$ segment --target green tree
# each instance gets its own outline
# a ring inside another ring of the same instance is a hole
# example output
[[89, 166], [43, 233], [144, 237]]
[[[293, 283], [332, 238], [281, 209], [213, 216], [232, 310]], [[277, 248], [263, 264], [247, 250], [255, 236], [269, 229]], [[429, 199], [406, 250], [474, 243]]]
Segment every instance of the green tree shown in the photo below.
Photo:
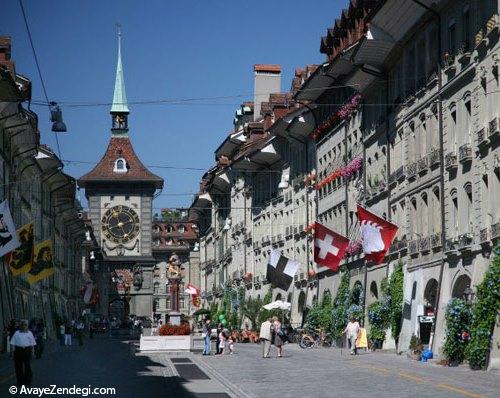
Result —
[[260, 325], [258, 323], [258, 318], [263, 304], [262, 299], [249, 297], [242, 303], [241, 309], [242, 315], [250, 320], [252, 329], [257, 330]]
[[496, 318], [499, 314], [500, 304], [500, 246], [497, 246], [495, 256], [490, 267], [486, 273], [483, 280], [476, 288], [476, 300], [473, 306], [473, 311], [471, 328], [470, 333], [470, 341], [466, 350], [466, 356], [472, 369], [486, 369], [488, 355], [491, 348], [492, 337]]
[[341, 337], [346, 325], [347, 325], [348, 309], [350, 305], [349, 274], [348, 270], [344, 270], [341, 278], [341, 282], [335, 298], [333, 302], [332, 316], [332, 320], [331, 333], [333, 338], [337, 339]]
[[390, 312], [389, 319], [391, 330], [391, 334], [397, 345], [399, 340], [399, 336], [401, 331], [401, 325], [404, 295], [403, 290], [404, 273], [402, 262], [399, 261], [390, 277], [387, 288], [390, 299]]

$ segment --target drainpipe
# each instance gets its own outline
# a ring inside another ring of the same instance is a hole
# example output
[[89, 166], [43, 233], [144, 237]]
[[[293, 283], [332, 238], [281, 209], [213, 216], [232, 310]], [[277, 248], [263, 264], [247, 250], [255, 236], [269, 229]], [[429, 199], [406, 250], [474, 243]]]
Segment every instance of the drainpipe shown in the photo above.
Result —
[[438, 108], [438, 125], [440, 156], [440, 187], [441, 221], [441, 241], [442, 245], [441, 258], [441, 264], [438, 283], [435, 308], [434, 310], [435, 320], [431, 330], [430, 345], [431, 350], [434, 351], [435, 344], [434, 336], [438, 318], [439, 306], [441, 289], [445, 263], [445, 256], [444, 251], [446, 242], [444, 200], [444, 153], [443, 130], [443, 114], [442, 99], [441, 95], [442, 91], [442, 75], [440, 59], [442, 51], [442, 23], [440, 13], [424, 4], [419, 0], [412, 0], [412, 1], [430, 12], [436, 17], [438, 24], [438, 53], [437, 62], [438, 84], [438, 94], [437, 98]]

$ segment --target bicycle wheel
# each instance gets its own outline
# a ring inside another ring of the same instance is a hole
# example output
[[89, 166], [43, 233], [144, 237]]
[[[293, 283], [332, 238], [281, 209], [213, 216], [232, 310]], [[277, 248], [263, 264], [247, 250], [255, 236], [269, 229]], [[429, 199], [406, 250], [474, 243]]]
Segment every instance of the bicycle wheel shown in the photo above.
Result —
[[299, 345], [300, 347], [304, 349], [312, 347], [314, 343], [314, 341], [310, 336], [306, 335], [303, 335], [301, 339]]

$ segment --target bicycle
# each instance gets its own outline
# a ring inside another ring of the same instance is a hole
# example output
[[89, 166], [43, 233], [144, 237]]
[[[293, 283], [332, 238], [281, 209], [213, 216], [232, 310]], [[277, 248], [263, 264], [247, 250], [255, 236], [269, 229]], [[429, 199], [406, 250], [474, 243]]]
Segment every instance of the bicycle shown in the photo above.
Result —
[[327, 347], [331, 347], [333, 343], [333, 340], [329, 333], [324, 333], [326, 332], [320, 330], [319, 332], [314, 331], [306, 332], [302, 336], [300, 340], [299, 345], [302, 349], [310, 348]]

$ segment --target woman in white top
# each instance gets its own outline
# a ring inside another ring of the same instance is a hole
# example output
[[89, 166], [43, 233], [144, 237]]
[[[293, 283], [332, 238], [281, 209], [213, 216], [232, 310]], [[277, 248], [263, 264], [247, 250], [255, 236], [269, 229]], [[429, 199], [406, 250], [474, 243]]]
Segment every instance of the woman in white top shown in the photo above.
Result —
[[20, 329], [16, 331], [11, 339], [10, 344], [13, 348], [14, 352], [14, 360], [17, 382], [18, 386], [31, 384], [32, 376], [30, 361], [34, 346], [37, 344], [32, 333], [28, 328], [28, 322], [24, 320], [21, 322]]
[[356, 343], [360, 330], [360, 326], [358, 322], [356, 321], [355, 317], [351, 316], [350, 321], [347, 325], [344, 331], [344, 332], [347, 336], [351, 352], [350, 353], [351, 355], [355, 355], [357, 354]]

